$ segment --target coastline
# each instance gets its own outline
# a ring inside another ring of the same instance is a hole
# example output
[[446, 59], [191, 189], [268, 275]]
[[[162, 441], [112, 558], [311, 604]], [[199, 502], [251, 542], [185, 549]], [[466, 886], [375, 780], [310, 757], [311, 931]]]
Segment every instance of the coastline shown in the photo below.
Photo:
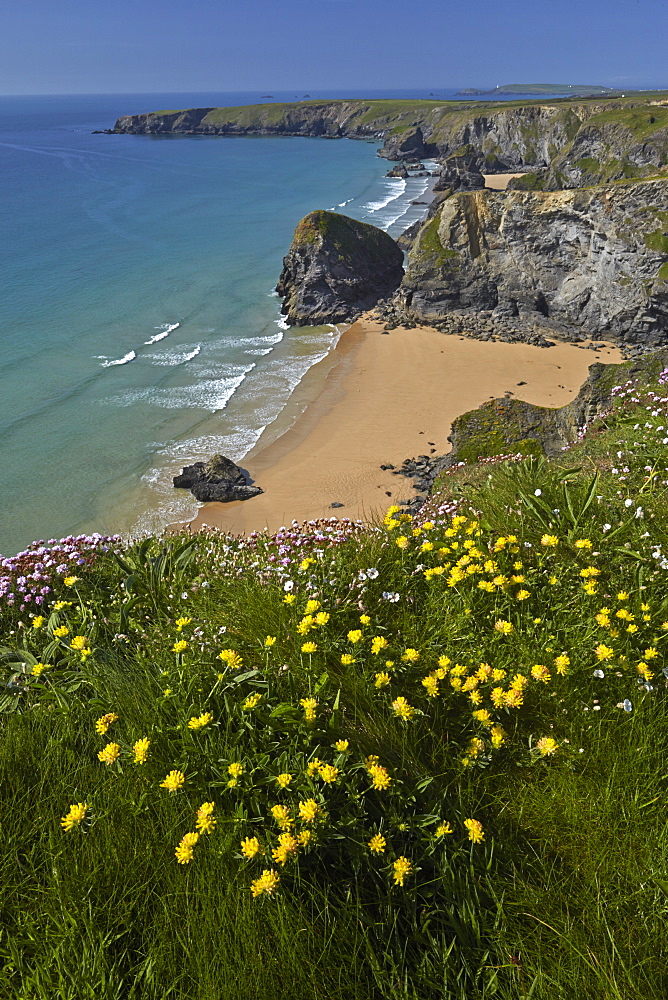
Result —
[[346, 328], [328, 357], [311, 368], [295, 392], [290, 405], [302, 410], [287, 431], [272, 441], [264, 434], [242, 462], [265, 493], [248, 501], [204, 504], [189, 525], [192, 531], [208, 526], [238, 535], [265, 529], [273, 531], [290, 522], [335, 516], [371, 521], [391, 503], [412, 498], [414, 491], [408, 481], [378, 467], [383, 463], [399, 467], [406, 457], [433, 453], [441, 456], [449, 451], [448, 435], [454, 418], [490, 399], [511, 392], [516, 398], [542, 406], [559, 407], [574, 399], [593, 362], [619, 363], [622, 353], [610, 343], [596, 352], [563, 342], [549, 348], [501, 342], [485, 342], [442, 333], [430, 327], [398, 328], [384, 335], [383, 325], [366, 316]]

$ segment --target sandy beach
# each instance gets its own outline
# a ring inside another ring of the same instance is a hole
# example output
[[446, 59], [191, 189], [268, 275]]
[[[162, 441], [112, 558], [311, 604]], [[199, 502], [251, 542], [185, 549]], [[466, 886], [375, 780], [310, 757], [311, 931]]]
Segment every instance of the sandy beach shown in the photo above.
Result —
[[[619, 350], [609, 345], [595, 352], [561, 342], [549, 348], [499, 342], [485, 342], [444, 334], [431, 328], [397, 329], [384, 335], [382, 324], [363, 318], [345, 331], [332, 355], [312, 368], [298, 390], [306, 407], [290, 429], [269, 445], [261, 438], [242, 463], [265, 493], [246, 502], [204, 504], [190, 526], [195, 530], [207, 524], [237, 534], [265, 528], [274, 530], [291, 521], [335, 515], [369, 520], [393, 502], [414, 496], [410, 481], [379, 468], [380, 464], [400, 465], [404, 458], [431, 453], [442, 455], [449, 451], [448, 435], [454, 417], [506, 392], [532, 403], [557, 408], [573, 399], [595, 361], [614, 363], [622, 360]], [[333, 502], [344, 504], [341, 508], [331, 508]]]

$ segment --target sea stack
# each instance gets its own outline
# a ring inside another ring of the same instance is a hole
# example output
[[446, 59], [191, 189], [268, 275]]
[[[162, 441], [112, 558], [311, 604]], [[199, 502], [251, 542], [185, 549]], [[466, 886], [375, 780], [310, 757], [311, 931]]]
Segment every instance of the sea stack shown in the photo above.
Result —
[[277, 293], [284, 298], [282, 310], [290, 325], [301, 326], [351, 321], [397, 290], [404, 273], [402, 251], [396, 242], [382, 230], [337, 213], [317, 209], [299, 222], [277, 286]]

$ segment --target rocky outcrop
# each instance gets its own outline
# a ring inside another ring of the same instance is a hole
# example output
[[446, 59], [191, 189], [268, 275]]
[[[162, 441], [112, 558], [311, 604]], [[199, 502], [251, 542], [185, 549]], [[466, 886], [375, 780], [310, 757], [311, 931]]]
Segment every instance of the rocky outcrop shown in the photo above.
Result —
[[184, 467], [181, 474], [173, 478], [173, 487], [189, 489], [198, 501], [205, 502], [215, 501], [224, 502], [249, 499], [263, 492], [261, 488], [249, 484], [247, 474], [231, 460], [218, 454], [206, 462], [196, 462], [192, 465]]
[[396, 290], [403, 276], [403, 253], [394, 240], [380, 229], [336, 213], [318, 210], [309, 214], [298, 225], [277, 286], [277, 293], [284, 298], [282, 310], [291, 325], [301, 326], [350, 321]]
[[512, 399], [494, 399], [456, 418], [449, 437], [453, 450], [443, 458], [430, 460], [431, 469], [424, 474], [433, 479], [437, 472], [462, 461], [469, 462], [501, 454], [544, 454], [554, 457], [577, 440], [582, 428], [611, 409], [614, 400], [613, 388], [631, 380], [651, 384], [668, 364], [668, 347], [653, 352], [638, 360], [615, 365], [597, 363], [591, 366], [588, 377], [574, 400], [562, 408], [547, 408]]
[[457, 194], [444, 200], [435, 216], [424, 225], [409, 251], [407, 273], [392, 303], [400, 322], [437, 323], [454, 310], [489, 311], [492, 316], [523, 319], [533, 316], [579, 330], [595, 338], [604, 337], [630, 343], [657, 346], [668, 342], [668, 179], [555, 192], [500, 192], [488, 190]]
[[434, 187], [435, 192], [448, 190], [453, 193], [459, 191], [479, 190], [485, 187], [485, 179], [482, 172], [485, 167], [484, 156], [472, 150], [461, 154], [448, 157], [443, 163], [439, 178]]

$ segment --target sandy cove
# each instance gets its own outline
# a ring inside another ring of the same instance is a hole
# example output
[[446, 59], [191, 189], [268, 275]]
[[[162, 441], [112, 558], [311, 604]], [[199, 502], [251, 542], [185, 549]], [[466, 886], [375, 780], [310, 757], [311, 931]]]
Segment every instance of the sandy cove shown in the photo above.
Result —
[[[263, 438], [242, 462], [265, 493], [246, 502], [204, 504], [190, 526], [196, 530], [206, 525], [237, 534], [264, 529], [275, 530], [286, 523], [333, 515], [368, 520], [385, 511], [388, 504], [415, 496], [409, 481], [379, 468], [380, 464], [400, 465], [405, 458], [432, 452], [440, 456], [451, 450], [447, 438], [454, 417], [510, 390], [515, 397], [541, 406], [560, 407], [574, 398], [594, 361], [617, 363], [622, 360], [619, 350], [610, 345], [595, 352], [560, 342], [549, 348], [499, 342], [485, 342], [444, 334], [432, 328], [396, 329], [385, 335], [381, 324], [364, 318], [345, 331], [333, 353], [309, 371], [298, 390], [308, 403], [291, 428], [271, 444], [263, 444]], [[332, 502], [343, 503], [342, 509], [331, 509]]]

